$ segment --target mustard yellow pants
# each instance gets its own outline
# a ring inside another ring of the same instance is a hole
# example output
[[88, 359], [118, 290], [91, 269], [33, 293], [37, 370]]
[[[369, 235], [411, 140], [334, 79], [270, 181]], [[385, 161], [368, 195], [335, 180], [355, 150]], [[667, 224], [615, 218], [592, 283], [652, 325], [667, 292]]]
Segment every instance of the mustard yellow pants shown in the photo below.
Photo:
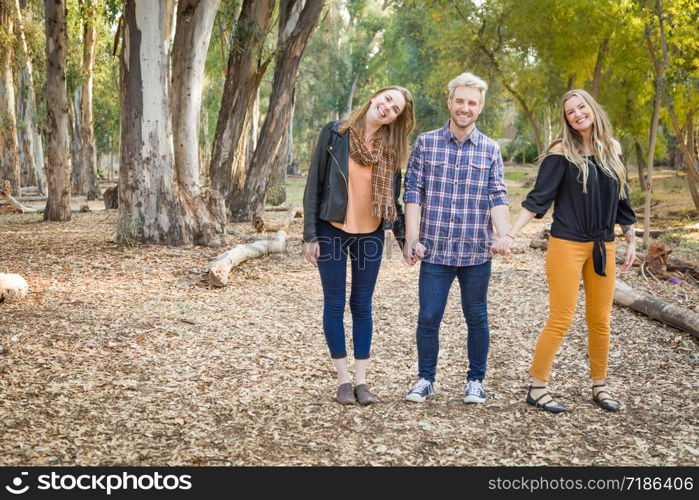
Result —
[[606, 250], [606, 277], [598, 276], [593, 269], [592, 249], [594, 242], [576, 242], [550, 237], [546, 259], [546, 268], [549, 291], [549, 315], [547, 323], [538, 338], [530, 372], [531, 376], [547, 381], [550, 373], [555, 355], [573, 319], [576, 308], [580, 281], [582, 276], [585, 292], [586, 321], [588, 326], [588, 351], [590, 362], [590, 374], [592, 379], [604, 379], [606, 375], [610, 335], [610, 320], [615, 284], [615, 242], [605, 242]]

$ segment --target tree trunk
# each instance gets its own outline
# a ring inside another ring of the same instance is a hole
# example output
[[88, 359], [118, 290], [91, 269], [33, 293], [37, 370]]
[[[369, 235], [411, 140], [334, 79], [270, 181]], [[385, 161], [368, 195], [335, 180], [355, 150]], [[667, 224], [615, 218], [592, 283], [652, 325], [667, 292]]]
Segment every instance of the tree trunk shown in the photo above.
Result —
[[267, 202], [272, 205], [281, 205], [287, 201], [286, 182], [289, 171], [295, 163], [293, 151], [293, 118], [294, 110], [295, 92], [292, 90], [292, 102], [290, 115], [277, 156], [275, 160], [267, 193]]
[[86, 179], [84, 165], [82, 159], [82, 148], [83, 150], [82, 137], [80, 132], [82, 118], [80, 109], [82, 98], [82, 87], [76, 87], [74, 91], [71, 111], [69, 118], [72, 133], [70, 139], [72, 167], [70, 176], [71, 186], [71, 194], [76, 195], [84, 195], [85, 191]]
[[687, 147], [694, 161], [694, 162], [688, 170], [688, 183], [692, 197], [698, 210], [699, 210], [699, 206], [697, 206], [697, 198], [699, 198], [699, 194], [697, 194], [699, 185], [699, 163], [697, 160], [697, 154], [694, 127], [694, 117], [689, 113], [687, 124]]
[[656, 13], [658, 20], [660, 31], [660, 39], [662, 54], [662, 58], [660, 61], [655, 55], [650, 32], [646, 29], [646, 38], [653, 61], [656, 69], [655, 73], [654, 88], [654, 105], [650, 133], [646, 181], [646, 189], [644, 211], [644, 228], [643, 247], [647, 248], [649, 241], [652, 183], [653, 165], [663, 88], [663, 82], [665, 71], [668, 61], [668, 55], [665, 36], [662, 6], [661, 0], [656, 0]]
[[355, 73], [351, 86], [347, 104], [346, 112], [345, 116], [348, 117], [350, 114], [353, 108], [354, 95], [356, 91], [356, 87], [358, 82], [359, 75]]
[[282, 0], [280, 8], [280, 40], [285, 40], [284, 44], [278, 48], [272, 91], [268, 109], [275, 111], [267, 113], [246, 179], [245, 184], [239, 195], [234, 197], [231, 209], [231, 215], [235, 221], [250, 220], [255, 215], [261, 215], [264, 208], [265, 197], [273, 164], [279, 149], [290, 116], [293, 92], [296, 83], [298, 68], [309, 38], [318, 20], [323, 4], [323, 0], [307, 0], [297, 20], [293, 14], [294, 0]]
[[637, 139], [635, 142], [636, 159], [638, 172], [639, 184], [642, 191], [645, 191], [646, 188], [645, 183], [645, 173], [644, 175], [645, 167], [645, 160], [643, 154], [642, 147], [639, 141]]
[[13, 70], [13, 52], [14, 20], [13, 11], [4, 3], [0, 2], [0, 22], [6, 35], [0, 42], [0, 169], [0, 184], [5, 180], [10, 182], [12, 196], [21, 196], [21, 172], [19, 158], [19, 146], [17, 140], [17, 126], [15, 112], [15, 100]]
[[270, 27], [274, 5], [274, 0], [244, 0], [231, 43], [226, 80], [219, 114], [209, 170], [212, 187], [220, 192], [226, 202], [226, 206], [230, 209], [235, 201], [234, 192], [239, 192], [245, 181], [245, 173], [247, 169], [246, 141], [250, 133], [252, 109], [262, 78], [271, 59], [262, 60], [261, 55], [266, 35]]
[[70, 173], [71, 165], [69, 142], [69, 106], [66, 82], [66, 46], [67, 42], [66, 9], [65, 0], [45, 0], [46, 52], [47, 65], [46, 80], [47, 136], [47, 162], [46, 166], [47, 188], [47, 205], [44, 214], [44, 220], [66, 221], [71, 219]]
[[83, 188], [88, 200], [96, 200], [101, 195], [96, 172], [96, 152], [94, 132], [93, 107], [93, 79], [95, 59], [95, 51], [97, 31], [96, 23], [98, 14], [97, 6], [95, 0], [80, 0], [83, 7], [83, 50], [82, 69], [83, 81], [80, 108], [81, 165], [84, 178]]
[[[221, 244], [225, 233], [225, 213], [222, 201], [217, 193], [208, 191], [196, 194], [178, 182], [175, 162], [170, 105], [176, 106], [181, 103], [170, 102], [170, 42], [175, 21], [175, 2], [171, 0], [126, 0], [125, 5], [121, 60], [121, 157], [118, 199], [119, 217], [117, 231], [119, 242], [124, 243], [143, 241], [180, 246]], [[180, 25], [187, 26], [183, 19]], [[195, 123], [200, 123], [197, 115]]]
[[598, 98], [598, 96], [602, 78], [602, 70], [604, 66], [604, 59], [607, 53], [609, 44], [609, 37], [605, 37], [600, 44], [598, 51], [598, 53], [592, 81], [590, 85], [591, 94], [596, 98]]
[[24, 25], [19, 0], [13, 2], [19, 51], [18, 61], [19, 65], [17, 89], [17, 120], [23, 125], [17, 129], [20, 161], [22, 172], [22, 184], [26, 186], [37, 186], [38, 194], [45, 194], [45, 182], [43, 160], [43, 150], [41, 138], [37, 131], [37, 123], [36, 104], [34, 92], [32, 60], [29, 54], [24, 31]]
[[180, 0], [178, 6], [177, 25], [173, 49], [172, 92], [172, 114], [175, 154], [175, 166], [178, 183], [192, 193], [196, 195], [200, 184], [199, 157], [199, 133], [201, 102], [204, 77], [204, 67], [215, 16], [220, 4], [220, 0]]
[[674, 108], [672, 101], [672, 96], [669, 99], [668, 111], [670, 115], [678, 147], [682, 155], [684, 168], [687, 174], [687, 180], [691, 195], [696, 209], [699, 210], [699, 192], [697, 189], [697, 185], [699, 178], [699, 172], [697, 172], [697, 160], [691, 142], [693, 135], [693, 118], [691, 113], [688, 114], [686, 126], [687, 136], [687, 141], [685, 142], [685, 133], [680, 126]]

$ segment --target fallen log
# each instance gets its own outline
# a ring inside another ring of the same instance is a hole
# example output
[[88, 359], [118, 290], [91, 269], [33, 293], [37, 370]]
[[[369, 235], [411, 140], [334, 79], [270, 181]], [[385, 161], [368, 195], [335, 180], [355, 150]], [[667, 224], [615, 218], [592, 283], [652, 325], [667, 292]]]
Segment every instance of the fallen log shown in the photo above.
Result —
[[21, 275], [0, 273], [0, 303], [5, 302], [18, 301], [26, 297], [28, 289], [28, 285], [25, 279]]
[[[675, 232], [690, 232], [699, 231], [699, 223], [691, 225], [671, 228], [659, 230], [650, 230], [648, 235], [652, 238], [656, 238], [661, 235], [668, 233]], [[635, 229], [635, 236], [642, 237], [644, 233], [643, 229]]]
[[699, 338], [699, 315], [691, 311], [665, 302], [645, 292], [636, 290], [623, 281], [617, 278], [615, 287], [614, 302], [620, 305], [627, 307], [671, 326], [692, 334], [695, 338]]
[[[283, 204], [284, 205], [272, 206], [265, 206], [265, 212], [286, 212], [289, 210], [290, 206]], [[298, 206], [298, 210], [296, 214], [296, 217], [302, 217], [303, 215], [303, 208]]]
[[279, 219], [273, 220], [257, 216], [253, 219], [253, 224], [257, 232], [263, 232], [265, 231], [270, 232], [287, 231], [289, 226], [300, 210], [302, 209], [294, 204], [288, 207], [284, 216]]
[[283, 252], [285, 248], [287, 234], [283, 231], [279, 231], [274, 239], [266, 239], [246, 244], [241, 244], [236, 246], [215, 258], [210, 264], [209, 269], [209, 280], [211, 285], [217, 287], [222, 287], [227, 284], [229, 275], [232, 269], [247, 260], [259, 257], [263, 255]]
[[36, 213], [40, 211], [22, 204], [4, 189], [0, 191], [0, 198], [12, 206], [21, 213]]

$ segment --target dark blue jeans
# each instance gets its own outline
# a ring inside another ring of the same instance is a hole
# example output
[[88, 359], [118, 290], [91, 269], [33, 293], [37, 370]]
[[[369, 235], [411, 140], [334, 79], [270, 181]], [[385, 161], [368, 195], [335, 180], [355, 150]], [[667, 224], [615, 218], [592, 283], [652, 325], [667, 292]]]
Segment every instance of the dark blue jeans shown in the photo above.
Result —
[[331, 357], [337, 359], [347, 357], [343, 319], [346, 301], [346, 271], [348, 254], [351, 261], [351, 281], [350, 308], [352, 316], [352, 328], [354, 352], [355, 359], [369, 359], [373, 327], [372, 314], [372, 298], [380, 267], [384, 244], [384, 232], [381, 225], [374, 232], [365, 234], [353, 234], [347, 233], [324, 221], [319, 221], [317, 227], [320, 255], [317, 260], [324, 295], [323, 328]]
[[491, 270], [491, 260], [479, 265], [456, 267], [421, 262], [419, 281], [419, 312], [416, 336], [418, 353], [419, 377], [434, 382], [439, 350], [439, 329], [443, 316], [452, 282], [456, 276], [460, 286], [462, 310], [467, 324], [468, 332], [467, 344], [469, 365], [467, 379], [481, 381], [485, 376], [489, 342], [489, 330], [487, 310], [487, 292]]

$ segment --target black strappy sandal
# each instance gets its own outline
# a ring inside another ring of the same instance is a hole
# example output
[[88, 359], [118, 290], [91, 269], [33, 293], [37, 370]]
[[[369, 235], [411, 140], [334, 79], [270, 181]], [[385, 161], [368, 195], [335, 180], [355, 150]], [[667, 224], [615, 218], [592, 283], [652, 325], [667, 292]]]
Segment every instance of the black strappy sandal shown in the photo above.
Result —
[[[556, 414], [566, 411], [565, 407], [557, 403], [555, 403], [553, 398], [547, 391], [535, 400], [531, 395], [532, 389], [546, 389], [546, 386], [534, 386], [530, 385], [526, 400], [527, 403], [543, 410], [551, 413]], [[540, 402], [545, 396], [549, 396], [551, 399], [545, 403]]]
[[[597, 405], [606, 410], [612, 412], [618, 411], [620, 404], [617, 400], [613, 398], [612, 394], [606, 390], [600, 390], [595, 393], [595, 389], [598, 388], [606, 387], [606, 384], [592, 385], [593, 396], [593, 400]], [[601, 394], [606, 394], [607, 397], [600, 397]]]

